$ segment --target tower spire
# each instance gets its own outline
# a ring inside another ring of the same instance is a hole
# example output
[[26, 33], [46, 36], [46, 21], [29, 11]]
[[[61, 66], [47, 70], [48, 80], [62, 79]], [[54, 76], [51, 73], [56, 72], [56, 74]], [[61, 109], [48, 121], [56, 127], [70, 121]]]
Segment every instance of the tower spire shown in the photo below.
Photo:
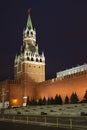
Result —
[[28, 11], [28, 16], [26, 28], [31, 29], [33, 29], [32, 23], [30, 15], [31, 8], [29, 8]]

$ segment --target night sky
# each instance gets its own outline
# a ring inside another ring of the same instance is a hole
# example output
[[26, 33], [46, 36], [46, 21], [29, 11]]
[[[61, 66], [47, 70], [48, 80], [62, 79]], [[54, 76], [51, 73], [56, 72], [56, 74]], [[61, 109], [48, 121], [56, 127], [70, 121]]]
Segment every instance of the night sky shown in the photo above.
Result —
[[71, 68], [72, 67], [76, 67], [77, 65], [81, 65], [85, 63], [87, 63], [87, 2], [83, 0], [32, 0], [0, 0], [0, 80], [6, 79], [9, 78], [13, 78], [13, 72], [14, 58], [17, 53], [18, 55], [20, 51], [20, 47], [22, 44], [22, 35], [23, 29], [26, 25], [27, 18], [28, 14], [27, 11], [30, 6], [31, 10], [31, 17], [33, 25], [36, 29], [37, 39], [37, 43], [39, 46], [39, 50], [40, 54], [43, 50], [44, 51], [46, 60], [46, 79], [56, 77], [56, 72]]

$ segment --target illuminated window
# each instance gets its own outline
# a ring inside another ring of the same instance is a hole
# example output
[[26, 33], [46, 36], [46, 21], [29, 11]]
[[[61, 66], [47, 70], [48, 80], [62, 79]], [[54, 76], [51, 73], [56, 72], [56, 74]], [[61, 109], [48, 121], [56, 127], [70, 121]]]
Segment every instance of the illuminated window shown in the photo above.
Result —
[[83, 67], [81, 70], [82, 71], [84, 71]]
[[65, 76], [65, 74], [62, 75]]
[[72, 71], [71, 73], [73, 74], [75, 72]]
[[77, 70], [75, 70], [75, 73], [77, 73]]
[[71, 74], [71, 72], [68, 73]]

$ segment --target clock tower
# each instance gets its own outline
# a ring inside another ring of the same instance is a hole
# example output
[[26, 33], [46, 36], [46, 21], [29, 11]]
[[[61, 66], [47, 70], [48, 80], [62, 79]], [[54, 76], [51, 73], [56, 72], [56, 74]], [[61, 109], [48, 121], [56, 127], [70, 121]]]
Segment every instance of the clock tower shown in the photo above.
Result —
[[27, 77], [31, 79], [35, 82], [41, 82], [45, 81], [45, 57], [43, 51], [41, 55], [39, 53], [38, 48], [38, 44], [36, 42], [36, 32], [34, 28], [33, 27], [30, 15], [30, 10], [28, 13], [28, 17], [26, 26], [24, 30], [23, 31], [23, 45], [22, 45], [20, 50], [20, 54], [15, 56], [14, 65], [14, 78], [17, 79], [21, 79], [21, 77], [24, 77], [26, 80], [26, 76]]

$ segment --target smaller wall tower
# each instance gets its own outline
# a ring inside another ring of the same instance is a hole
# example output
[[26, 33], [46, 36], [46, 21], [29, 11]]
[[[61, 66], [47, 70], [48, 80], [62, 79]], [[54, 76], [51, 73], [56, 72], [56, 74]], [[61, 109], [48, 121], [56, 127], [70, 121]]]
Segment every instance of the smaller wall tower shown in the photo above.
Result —
[[30, 10], [28, 14], [28, 18], [27, 22], [26, 27], [23, 31], [23, 45], [21, 47], [20, 55], [16, 55], [14, 62], [14, 78], [17, 79], [18, 79], [25, 76], [26, 75], [32, 79], [32, 80], [36, 82], [40, 82], [45, 81], [45, 57], [43, 51], [41, 56], [38, 51], [38, 44], [36, 42], [36, 33], [35, 29], [33, 29], [32, 23], [30, 15]]

